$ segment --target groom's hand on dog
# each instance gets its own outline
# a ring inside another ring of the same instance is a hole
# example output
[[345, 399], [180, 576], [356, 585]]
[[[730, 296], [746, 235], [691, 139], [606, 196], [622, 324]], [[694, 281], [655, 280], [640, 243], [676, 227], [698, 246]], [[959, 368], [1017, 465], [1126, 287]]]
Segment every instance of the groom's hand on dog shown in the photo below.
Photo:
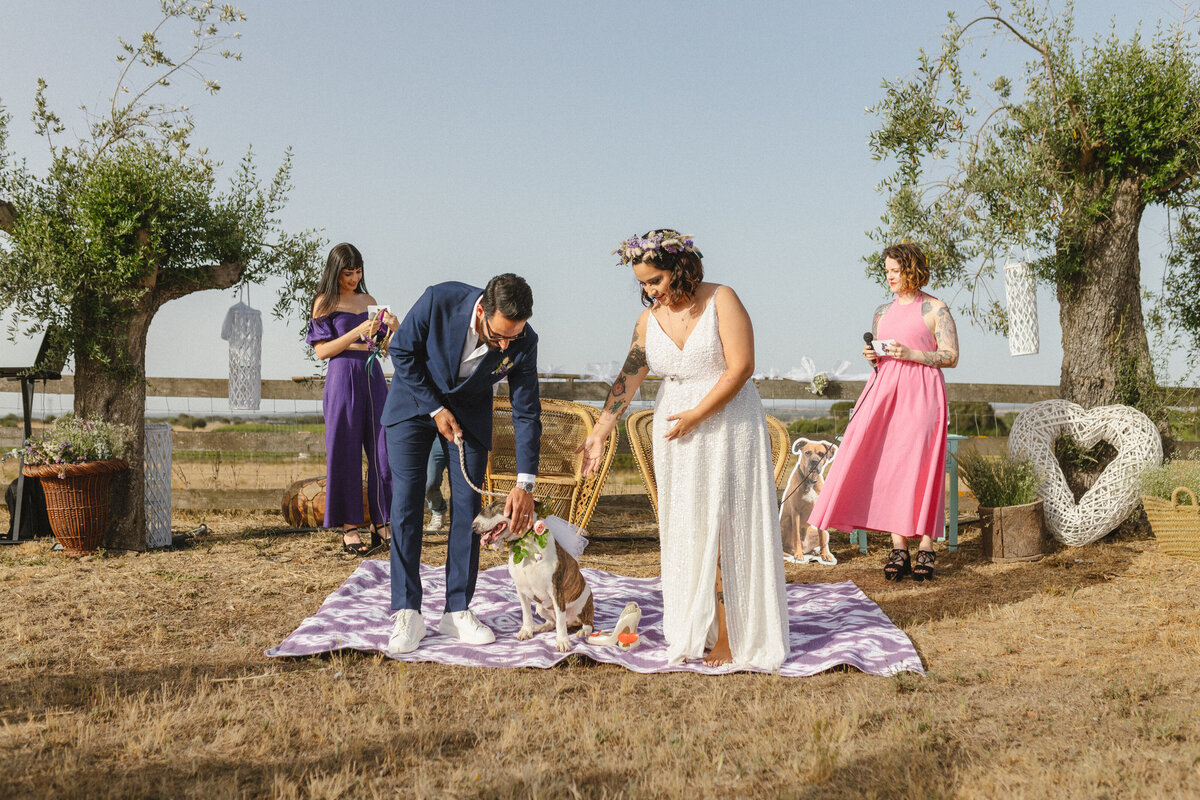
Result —
[[532, 494], [518, 487], [514, 487], [509, 493], [505, 501], [504, 516], [512, 521], [513, 529], [522, 533], [529, 530], [535, 520], [534, 513], [534, 500]]

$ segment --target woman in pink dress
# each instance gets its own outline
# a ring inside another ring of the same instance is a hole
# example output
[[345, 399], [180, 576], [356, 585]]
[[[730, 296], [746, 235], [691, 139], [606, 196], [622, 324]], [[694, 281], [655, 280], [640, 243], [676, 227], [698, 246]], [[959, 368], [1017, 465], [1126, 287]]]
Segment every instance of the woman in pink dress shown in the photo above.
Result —
[[[921, 290], [930, 277], [925, 256], [915, 244], [890, 245], [883, 252], [888, 287], [897, 297], [876, 309], [871, 332], [885, 346], [882, 357], [868, 344], [862, 351], [875, 370], [858, 401], [820, 495], [815, 502], [808, 522], [819, 529], [871, 530], [891, 533], [893, 549], [884, 569], [885, 578], [894, 582], [909, 573], [916, 582], [934, 578], [933, 540], [944, 528], [944, 482], [948, 409], [942, 369], [953, 367], [959, 362], [956, 325], [946, 304]], [[910, 561], [909, 540], [920, 539], [915, 566]]]

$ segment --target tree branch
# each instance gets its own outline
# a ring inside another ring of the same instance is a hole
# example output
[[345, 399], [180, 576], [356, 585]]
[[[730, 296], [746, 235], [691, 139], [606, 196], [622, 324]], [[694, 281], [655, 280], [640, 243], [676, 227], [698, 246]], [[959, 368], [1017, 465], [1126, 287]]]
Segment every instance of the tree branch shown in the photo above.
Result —
[[[1159, 189], [1155, 190], [1155, 195], [1159, 196], [1167, 194], [1186, 182], [1195, 178], [1200, 170], [1200, 159], [1198, 159], [1192, 170], [1183, 170], [1180, 175]], [[3, 227], [3, 210], [0, 208], [0, 227]]]
[[[1089, 142], [1090, 138], [1083, 124], [1074, 100], [1067, 98], [1060, 100], [1059, 95], [1056, 75], [1047, 45], [1034, 43], [1015, 28], [1011, 23], [999, 16], [983, 16], [975, 19], [963, 26], [958, 33], [959, 38], [973, 25], [978, 22], [991, 21], [1004, 26], [1018, 39], [1040, 54], [1050, 82], [1051, 92], [1054, 100], [1061, 105], [1065, 104], [1070, 112], [1074, 126], [1078, 131], [1081, 142]], [[1093, 151], [1093, 145], [1085, 144], [1082, 156], [1085, 161], [1089, 160]]]
[[0, 200], [0, 230], [7, 232], [11, 232], [16, 220], [16, 214], [14, 206], [9, 201]]
[[160, 270], [156, 286], [152, 294], [151, 303], [156, 308], [170, 301], [197, 291], [212, 289], [227, 289], [237, 284], [242, 279], [246, 264], [240, 261], [193, 268], [167, 268]]

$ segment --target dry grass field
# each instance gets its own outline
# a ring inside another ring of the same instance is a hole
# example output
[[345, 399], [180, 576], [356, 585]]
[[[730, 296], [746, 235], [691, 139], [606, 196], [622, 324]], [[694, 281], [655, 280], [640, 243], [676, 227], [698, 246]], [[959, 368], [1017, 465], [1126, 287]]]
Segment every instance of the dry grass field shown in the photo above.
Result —
[[[1172, 798], [1200, 795], [1200, 565], [1163, 556], [1152, 539], [1122, 539], [1057, 553], [1036, 563], [995, 565], [982, 561], [977, 530], [965, 530], [958, 554], [940, 553], [936, 583], [890, 585], [881, 578], [882, 538], [865, 557], [838, 540], [836, 568], [787, 566], [791, 582], [855, 580], [913, 639], [929, 674], [881, 678], [841, 669], [803, 680], [745, 673], [716, 678], [682, 674], [644, 676], [575, 656], [551, 670], [489, 670], [396, 662], [356, 652], [287, 662], [263, 657], [355, 569], [329, 533], [281, 533], [278, 516], [177, 515], [177, 530], [205, 522], [211, 531], [178, 551], [65, 559], [44, 540], [0, 549], [0, 666], [0, 797], [322, 798], [361, 797], [544, 798], [696, 797], [875, 798]], [[593, 540], [582, 563], [631, 575], [659, 574], [656, 529], [647, 511], [601, 511], [590, 526]], [[427, 535], [426, 561], [443, 562], [445, 536]], [[496, 554], [484, 553], [484, 567], [499, 563]]]

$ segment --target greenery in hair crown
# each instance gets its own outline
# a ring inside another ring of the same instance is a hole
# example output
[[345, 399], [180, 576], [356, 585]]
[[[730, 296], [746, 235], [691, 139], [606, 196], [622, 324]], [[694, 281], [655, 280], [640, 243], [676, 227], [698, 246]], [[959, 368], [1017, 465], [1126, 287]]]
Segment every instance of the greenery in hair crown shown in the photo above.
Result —
[[695, 247], [694, 242], [690, 235], [684, 235], [672, 230], [663, 230], [646, 237], [634, 236], [622, 242], [612, 253], [619, 256], [618, 265], [627, 265], [640, 258], [647, 253], [660, 250], [670, 253], [691, 252], [699, 258], [703, 258], [701, 252]]

